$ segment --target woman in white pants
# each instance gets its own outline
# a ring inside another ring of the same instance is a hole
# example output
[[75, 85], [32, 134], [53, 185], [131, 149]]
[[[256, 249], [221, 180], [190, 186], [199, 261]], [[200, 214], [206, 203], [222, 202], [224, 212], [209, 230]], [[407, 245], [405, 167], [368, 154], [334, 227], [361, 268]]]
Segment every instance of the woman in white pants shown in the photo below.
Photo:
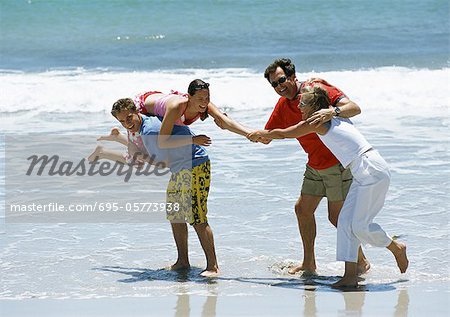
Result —
[[294, 138], [311, 133], [317, 133], [319, 137], [341, 163], [345, 167], [350, 167], [353, 177], [353, 181], [338, 218], [337, 235], [337, 261], [345, 261], [345, 273], [342, 279], [335, 283], [332, 287], [358, 287], [357, 274], [357, 267], [358, 249], [361, 243], [366, 243], [378, 247], [385, 247], [393, 253], [401, 273], [405, 272], [408, 266], [408, 261], [406, 253], [406, 245], [395, 241], [377, 224], [372, 221], [383, 207], [390, 180], [390, 172], [387, 164], [377, 151], [373, 149], [361, 133], [357, 130], [349, 119], [338, 117], [339, 109], [330, 108], [330, 101], [326, 91], [317, 85], [307, 87], [301, 93], [301, 100], [299, 107], [302, 112], [303, 120], [307, 120], [313, 113], [321, 109], [330, 109], [335, 115], [331, 120], [320, 126], [313, 126], [306, 121], [302, 121], [295, 125], [285, 129], [262, 130], [251, 133], [248, 137], [253, 140], [257, 140], [260, 136], [273, 139]]

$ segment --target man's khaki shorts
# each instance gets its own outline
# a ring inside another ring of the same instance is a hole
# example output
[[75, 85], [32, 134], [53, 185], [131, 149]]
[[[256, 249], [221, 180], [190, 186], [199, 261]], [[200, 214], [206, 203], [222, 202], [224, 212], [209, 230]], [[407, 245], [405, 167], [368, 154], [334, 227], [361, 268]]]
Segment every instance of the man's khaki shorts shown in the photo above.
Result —
[[340, 164], [338, 164], [326, 169], [319, 170], [314, 169], [307, 165], [305, 170], [301, 193], [305, 195], [310, 195], [314, 196], [327, 197], [328, 201], [332, 202], [335, 201], [344, 201], [352, 181], [352, 176], [350, 169], [346, 169]]

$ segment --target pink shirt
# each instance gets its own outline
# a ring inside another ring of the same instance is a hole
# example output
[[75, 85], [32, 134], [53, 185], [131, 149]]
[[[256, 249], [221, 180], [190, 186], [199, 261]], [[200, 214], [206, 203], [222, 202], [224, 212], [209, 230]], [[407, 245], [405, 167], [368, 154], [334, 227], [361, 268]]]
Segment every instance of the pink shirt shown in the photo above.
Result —
[[[155, 104], [153, 108], [153, 114], [158, 116], [160, 117], [164, 117], [166, 110], [166, 104], [168, 100], [175, 96], [180, 96], [187, 97], [187, 94], [180, 93], [176, 91], [171, 91], [171, 93], [163, 96], [157, 100], [156, 99]], [[180, 118], [179, 118], [175, 121], [175, 125], [189, 125], [196, 121], [200, 117], [200, 113], [195, 117], [192, 119], [186, 120], [184, 115], [187, 106], [186, 106], [182, 109]]]

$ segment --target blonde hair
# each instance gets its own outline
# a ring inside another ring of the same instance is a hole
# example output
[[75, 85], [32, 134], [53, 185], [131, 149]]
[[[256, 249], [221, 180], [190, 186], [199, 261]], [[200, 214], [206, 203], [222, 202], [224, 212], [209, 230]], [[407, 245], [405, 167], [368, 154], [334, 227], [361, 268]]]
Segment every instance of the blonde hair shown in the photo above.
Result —
[[329, 108], [330, 103], [330, 99], [328, 95], [327, 91], [318, 85], [312, 86], [307, 86], [301, 89], [301, 100], [302, 106], [307, 106], [311, 107], [315, 111], [321, 109]]

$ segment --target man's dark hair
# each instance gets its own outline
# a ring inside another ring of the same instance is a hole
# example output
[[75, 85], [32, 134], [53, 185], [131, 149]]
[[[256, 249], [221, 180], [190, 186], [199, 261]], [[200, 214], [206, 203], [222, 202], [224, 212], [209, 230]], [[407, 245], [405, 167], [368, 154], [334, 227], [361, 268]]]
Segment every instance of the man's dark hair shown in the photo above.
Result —
[[277, 59], [267, 67], [264, 73], [264, 77], [270, 82], [269, 76], [276, 71], [276, 70], [279, 66], [284, 72], [287, 77], [289, 77], [295, 74], [295, 66], [291, 61], [290, 59], [286, 58], [280, 58], [282, 59]]

